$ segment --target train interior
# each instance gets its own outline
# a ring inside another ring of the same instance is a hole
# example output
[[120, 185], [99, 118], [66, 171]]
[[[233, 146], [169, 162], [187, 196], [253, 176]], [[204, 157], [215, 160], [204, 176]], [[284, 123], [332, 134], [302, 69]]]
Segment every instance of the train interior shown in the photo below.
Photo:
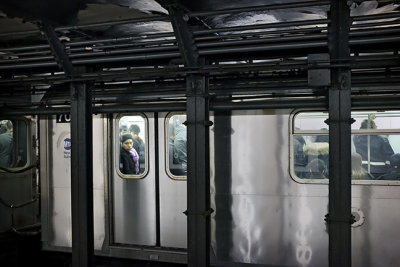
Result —
[[396, 207], [400, 206], [400, 2], [396, 0], [313, 1], [275, 0], [238, 1], [134, 0], [5, 0], [0, 3], [0, 265], [5, 267], [40, 266], [311, 266], [396, 266], [400, 260], [397, 249], [400, 245], [400, 233], [396, 231], [400, 216]]

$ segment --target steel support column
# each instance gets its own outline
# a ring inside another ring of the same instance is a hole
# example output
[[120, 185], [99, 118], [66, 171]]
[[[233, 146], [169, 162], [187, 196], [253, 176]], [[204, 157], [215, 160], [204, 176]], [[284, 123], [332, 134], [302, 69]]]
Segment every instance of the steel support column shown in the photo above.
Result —
[[94, 250], [93, 202], [93, 181], [92, 158], [92, 113], [91, 94], [85, 83], [72, 83], [71, 88], [71, 178], [72, 232], [72, 267], [80, 267], [93, 266]]
[[350, 14], [349, 7], [346, 0], [331, 0], [329, 32], [329, 50], [332, 63], [342, 63], [340, 67], [331, 69], [331, 79], [332, 83], [329, 92], [329, 154], [329, 213], [326, 219], [328, 223], [329, 235], [329, 266], [340, 266], [342, 267], [351, 266], [351, 92], [349, 34], [350, 24]]
[[[208, 84], [205, 75], [190, 75], [186, 78], [187, 84], [187, 119], [186, 123], [187, 127], [187, 209], [186, 213], [187, 217], [188, 237], [188, 267], [200, 267], [209, 266], [210, 232], [210, 216], [211, 212], [210, 205], [209, 157], [209, 128], [210, 124], [209, 119]], [[193, 35], [186, 22], [188, 18], [184, 13], [182, 9], [173, 4], [169, 4], [168, 8], [175, 34], [182, 57], [187, 67], [198, 68], [201, 64], [199, 58], [197, 48], [194, 42]]]
[[[70, 110], [71, 118], [71, 184], [72, 235], [72, 267], [89, 267], [93, 266], [94, 258], [94, 237], [93, 214], [93, 181], [92, 158], [92, 99], [90, 90], [87, 86], [86, 82], [71, 82], [71, 106]], [[73, 76], [79, 73], [73, 66], [65, 50], [64, 46], [59, 40], [52, 26], [44, 23], [39, 23], [39, 28], [46, 36], [56, 61], [60, 68], [65, 72], [66, 76]]]

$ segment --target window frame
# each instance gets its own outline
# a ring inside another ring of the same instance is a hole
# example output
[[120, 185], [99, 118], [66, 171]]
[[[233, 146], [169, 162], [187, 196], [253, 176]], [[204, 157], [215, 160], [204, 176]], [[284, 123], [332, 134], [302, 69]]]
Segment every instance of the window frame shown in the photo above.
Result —
[[187, 116], [187, 113], [183, 111], [179, 111], [181, 112], [169, 112], [166, 116], [164, 120], [164, 138], [165, 148], [164, 146], [165, 152], [165, 171], [168, 177], [173, 180], [180, 181], [187, 181], [187, 175], [175, 175], [171, 173], [169, 161], [170, 156], [169, 141], [169, 122], [172, 117], [176, 115], [183, 115]]
[[[145, 113], [137, 112], [131, 113], [122, 113], [117, 115], [114, 120], [113, 140], [114, 158], [114, 167], [118, 175], [122, 179], [141, 179], [145, 178], [148, 174], [150, 170], [149, 159], [150, 158], [149, 153], [149, 125], [148, 118]], [[126, 116], [140, 116], [144, 119], [145, 129], [146, 130], [145, 137], [145, 145], [146, 149], [145, 156], [145, 169], [143, 173], [139, 174], [124, 174], [120, 171], [119, 167], [120, 161], [120, 153], [119, 130], [119, 125], [121, 118]]]
[[[299, 135], [299, 136], [312, 135], [322, 135], [320, 136], [329, 135], [329, 131], [321, 130], [295, 130], [295, 119], [297, 115], [301, 113], [325, 112], [329, 118], [328, 110], [320, 109], [296, 109], [290, 114], [289, 121], [289, 175], [295, 182], [303, 184], [329, 184], [329, 179], [311, 179], [301, 178], [296, 175], [294, 168], [294, 136]], [[375, 134], [400, 134], [400, 127], [397, 129], [367, 129], [363, 130], [357, 129], [351, 129], [351, 136], [358, 134], [372, 135]], [[395, 185], [400, 186], [400, 180], [356, 180], [352, 179], [351, 182], [352, 185]], [[371, 113], [376, 113], [380, 111], [398, 110], [400, 114], [400, 108], [390, 108], [384, 109], [381, 108], [377, 109], [351, 109], [352, 114], [351, 116], [353, 119], [353, 112], [362, 111], [371, 111]]]

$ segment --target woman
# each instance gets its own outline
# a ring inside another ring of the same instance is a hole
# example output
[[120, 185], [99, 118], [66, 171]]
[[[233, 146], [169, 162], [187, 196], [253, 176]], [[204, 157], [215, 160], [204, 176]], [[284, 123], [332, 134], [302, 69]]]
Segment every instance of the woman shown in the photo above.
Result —
[[352, 174], [352, 179], [357, 180], [370, 180], [375, 178], [365, 170], [362, 166], [362, 158], [360, 154], [354, 152], [354, 153], [351, 154], [351, 158]]
[[131, 134], [123, 134], [121, 137], [120, 159], [120, 169], [121, 173], [126, 174], [138, 174], [139, 172], [139, 156], [137, 152], [133, 147], [133, 138]]

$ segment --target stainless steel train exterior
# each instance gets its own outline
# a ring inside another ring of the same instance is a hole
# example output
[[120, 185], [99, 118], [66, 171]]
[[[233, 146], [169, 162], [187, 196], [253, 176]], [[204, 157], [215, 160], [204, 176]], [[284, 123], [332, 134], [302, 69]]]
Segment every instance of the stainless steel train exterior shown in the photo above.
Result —
[[[294, 177], [292, 164], [293, 144], [293, 110], [255, 110], [212, 113], [211, 120], [214, 124], [210, 129], [210, 160], [211, 206], [214, 211], [211, 215], [211, 263], [227, 266], [244, 266], [251, 263], [257, 266], [328, 266], [329, 239], [325, 217], [328, 212], [328, 180], [311, 182]], [[187, 238], [186, 215], [186, 177], [172, 175], [169, 165], [168, 122], [171, 116], [181, 113], [147, 113], [96, 115], [93, 119], [94, 236], [96, 255], [182, 263], [187, 261], [186, 249]], [[352, 228], [352, 266], [399, 266], [400, 232], [397, 228], [400, 221], [400, 181], [379, 182], [375, 181], [361, 181], [352, 183], [352, 206], [356, 220]], [[69, 123], [59, 123], [57, 117], [40, 118], [40, 159], [42, 230], [42, 240], [46, 250], [69, 251], [71, 247], [71, 205], [70, 164], [70, 134]], [[137, 177], [124, 177], [118, 170], [119, 124], [124, 116], [140, 117], [145, 130], [143, 136], [146, 146], [146, 170]]]

